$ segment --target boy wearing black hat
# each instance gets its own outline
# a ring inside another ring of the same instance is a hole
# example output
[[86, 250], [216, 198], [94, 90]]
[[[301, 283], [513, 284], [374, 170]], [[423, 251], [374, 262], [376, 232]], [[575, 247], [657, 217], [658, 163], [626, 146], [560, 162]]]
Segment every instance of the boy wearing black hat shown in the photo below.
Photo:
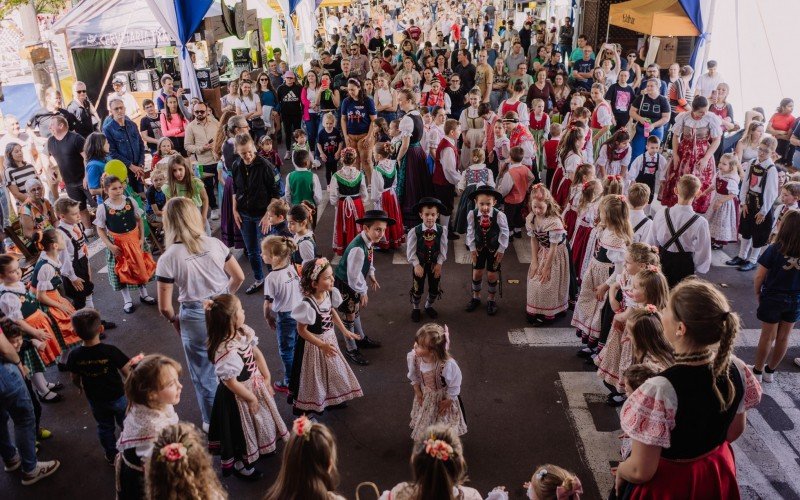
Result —
[[446, 261], [448, 233], [447, 226], [438, 224], [437, 219], [441, 213], [446, 213], [446, 208], [442, 202], [436, 198], [424, 197], [415, 205], [415, 209], [419, 214], [422, 223], [410, 229], [406, 236], [407, 246], [406, 250], [408, 262], [413, 266], [412, 281], [412, 287], [410, 293], [411, 302], [413, 307], [411, 316], [412, 322], [419, 322], [421, 318], [420, 304], [426, 279], [428, 283], [428, 297], [424, 306], [425, 312], [431, 319], [437, 319], [438, 313], [432, 306], [435, 300], [441, 296], [442, 291], [440, 287], [442, 265]]
[[360, 320], [360, 308], [365, 307], [368, 301], [368, 286], [377, 291], [380, 287], [375, 277], [375, 269], [373, 263], [373, 247], [384, 237], [387, 227], [396, 223], [382, 210], [370, 210], [355, 222], [364, 228], [347, 246], [335, 271], [334, 286], [341, 292], [342, 302], [338, 308], [347, 331], [354, 331], [362, 337], [357, 341], [345, 337], [346, 350], [345, 355], [354, 363], [360, 365], [370, 364], [360, 353], [360, 348], [376, 348], [381, 346], [380, 342], [367, 337], [363, 332]]
[[509, 229], [507, 219], [504, 213], [494, 208], [496, 202], [503, 198], [502, 194], [486, 185], [481, 185], [469, 196], [475, 202], [475, 209], [467, 213], [467, 233], [466, 244], [471, 252], [473, 265], [472, 278], [472, 297], [466, 308], [466, 312], [472, 312], [480, 305], [483, 271], [487, 271], [488, 298], [487, 307], [487, 312], [491, 317], [497, 313], [497, 305], [494, 299], [498, 288], [500, 264], [509, 242]]

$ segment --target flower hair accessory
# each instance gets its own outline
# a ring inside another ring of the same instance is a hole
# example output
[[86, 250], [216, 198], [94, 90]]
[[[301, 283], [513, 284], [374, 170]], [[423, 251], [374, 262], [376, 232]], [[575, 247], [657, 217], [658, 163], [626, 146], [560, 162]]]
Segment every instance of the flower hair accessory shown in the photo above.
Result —
[[620, 194], [618, 195], [616, 195], [618, 200], [624, 202], [626, 201], [626, 197], [624, 195]]
[[327, 258], [322, 257], [317, 259], [316, 260], [311, 274], [311, 278], [314, 282], [317, 280], [320, 274], [325, 268], [329, 266], [329, 262]]
[[357, 152], [355, 148], [351, 147], [345, 147], [342, 151], [342, 157], [349, 154], [357, 155]]
[[646, 312], [650, 314], [654, 314], [658, 312], [658, 308], [654, 305], [652, 304], [647, 304], [644, 308]]
[[298, 437], [302, 437], [307, 442], [310, 438], [311, 430], [313, 426], [313, 422], [311, 422], [306, 416], [302, 416], [294, 420], [293, 427], [293, 431]]
[[645, 269], [648, 271], [653, 272], [657, 272], [660, 270], [659, 267], [653, 264], [648, 264]]
[[580, 496], [583, 492], [582, 486], [580, 480], [576, 477], [572, 477], [572, 487], [569, 489], [567, 489], [563, 486], [558, 486], [556, 489], [556, 500], [579, 500]]
[[168, 444], [162, 447], [159, 452], [159, 459], [169, 462], [176, 462], [183, 459], [187, 456], [188, 448], [180, 442]]
[[544, 478], [548, 473], [547, 469], [541, 468], [543, 469], [541, 469], [535, 473], [535, 477], [538, 481], [542, 481]]
[[448, 461], [454, 452], [452, 446], [443, 440], [435, 439], [432, 435], [431, 438], [424, 442], [425, 448], [425, 452], [433, 458], [443, 461]]
[[536, 183], [538, 184], [534, 184], [532, 188], [534, 190], [541, 190], [545, 189], [545, 186], [541, 183]]

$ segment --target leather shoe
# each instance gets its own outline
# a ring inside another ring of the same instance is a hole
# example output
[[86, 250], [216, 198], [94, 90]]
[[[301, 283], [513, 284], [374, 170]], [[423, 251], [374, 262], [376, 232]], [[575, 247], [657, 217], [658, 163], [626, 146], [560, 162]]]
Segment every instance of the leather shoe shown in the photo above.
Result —
[[350, 361], [358, 365], [365, 366], [369, 364], [369, 361], [364, 358], [361, 354], [359, 350], [346, 350], [345, 355]]
[[726, 265], [731, 266], [738, 266], [743, 265], [746, 261], [737, 256], [725, 262]]
[[487, 304], [487, 313], [489, 316], [493, 316], [497, 313], [498, 309], [498, 307], [495, 301], [488, 301]]
[[361, 349], [379, 348], [382, 344], [381, 342], [373, 339], [365, 335], [362, 339], [356, 341], [356, 345]]
[[479, 307], [480, 303], [480, 299], [476, 298], [471, 298], [465, 309], [467, 313], [468, 312], [471, 312], [475, 310]]
[[249, 474], [243, 474], [241, 471], [234, 469], [233, 474], [236, 477], [242, 480], [249, 482], [253, 482], [259, 480], [263, 477], [263, 473], [256, 469], [252, 469], [252, 472]]
[[432, 319], [436, 319], [438, 316], [438, 312], [432, 307], [425, 307], [425, 312], [428, 317]]
[[748, 261], [738, 267], [738, 271], [745, 272], [754, 270], [757, 266], [756, 262]]
[[117, 327], [116, 323], [112, 321], [101, 320], [101, 323], [105, 330], [109, 330], [113, 329]]
[[419, 323], [421, 320], [421, 310], [419, 309], [412, 309], [411, 318], [412, 322]]

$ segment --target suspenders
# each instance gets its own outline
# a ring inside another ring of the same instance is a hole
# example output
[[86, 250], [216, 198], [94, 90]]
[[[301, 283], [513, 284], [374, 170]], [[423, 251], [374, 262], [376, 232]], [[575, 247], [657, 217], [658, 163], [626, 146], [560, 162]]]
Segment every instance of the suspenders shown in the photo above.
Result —
[[636, 233], [642, 228], [647, 221], [651, 220], [650, 216], [645, 216], [634, 228], [633, 232]]
[[664, 249], [667, 249], [674, 243], [680, 253], [684, 253], [684, 249], [679, 241], [679, 237], [686, 232], [699, 217], [699, 214], [694, 214], [692, 218], [688, 221], [676, 232], [669, 214], [669, 208], [666, 208], [665, 212], [665, 216], [669, 231], [670, 231], [671, 237], [663, 246]]

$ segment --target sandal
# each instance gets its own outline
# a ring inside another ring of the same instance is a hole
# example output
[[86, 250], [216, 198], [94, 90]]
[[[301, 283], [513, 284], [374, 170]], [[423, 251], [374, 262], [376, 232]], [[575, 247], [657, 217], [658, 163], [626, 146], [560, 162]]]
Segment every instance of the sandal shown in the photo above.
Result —
[[46, 403], [46, 404], [59, 402], [63, 400], [63, 396], [55, 392], [49, 390], [44, 395], [38, 394], [39, 399], [41, 403]]
[[136, 308], [132, 302], [126, 302], [123, 308], [123, 310], [126, 314], [130, 314], [134, 312]]
[[52, 383], [54, 382], [48, 382], [46, 385], [49, 391], [58, 391], [63, 390], [64, 386], [61, 382]]
[[153, 305], [157, 304], [157, 300], [153, 297], [148, 295], [144, 297], [140, 297], [140, 302], [147, 305]]

